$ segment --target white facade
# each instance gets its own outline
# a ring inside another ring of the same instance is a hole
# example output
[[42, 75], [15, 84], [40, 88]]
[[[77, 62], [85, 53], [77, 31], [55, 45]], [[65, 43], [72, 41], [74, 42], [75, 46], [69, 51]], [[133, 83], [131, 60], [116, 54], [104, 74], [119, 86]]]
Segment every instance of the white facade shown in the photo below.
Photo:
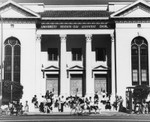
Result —
[[[150, 26], [150, 3], [143, 0], [139, 0], [135, 2], [112, 2], [107, 5], [102, 5], [68, 6], [59, 6], [45, 5], [41, 3], [29, 4], [31, 3], [21, 4], [9, 1], [0, 5], [1, 20], [3, 27], [2, 39], [4, 44], [8, 38], [13, 37], [17, 38], [20, 42], [21, 46], [20, 71], [20, 82], [24, 87], [23, 92], [24, 90], [22, 101], [31, 101], [32, 97], [36, 94], [39, 98], [45, 94], [46, 90], [53, 90], [56, 96], [61, 95], [67, 96], [77, 94], [81, 96], [92, 96], [97, 89], [99, 93], [103, 90], [106, 90], [109, 94], [116, 95], [121, 95], [125, 102], [126, 98], [126, 88], [130, 86], [135, 86], [133, 83], [133, 78], [137, 74], [132, 74], [132, 66], [131, 45], [134, 38], [139, 37], [144, 38], [148, 44], [148, 56], [149, 58]], [[81, 55], [81, 59], [73, 60], [73, 49], [78, 50], [74, 53]], [[103, 51], [105, 53], [104, 57], [97, 58], [98, 55], [97, 50]], [[53, 54], [47, 50], [55, 50], [54, 54], [58, 57], [56, 60], [51, 59]], [[150, 74], [146, 77], [146, 82], [149, 86], [149, 79]], [[4, 46], [3, 52], [5, 52], [5, 44]], [[3, 59], [5, 59], [5, 53], [3, 55]], [[145, 73], [140, 78], [144, 78]], [[141, 68], [139, 71], [145, 71]], [[150, 73], [149, 70], [145, 72]]]

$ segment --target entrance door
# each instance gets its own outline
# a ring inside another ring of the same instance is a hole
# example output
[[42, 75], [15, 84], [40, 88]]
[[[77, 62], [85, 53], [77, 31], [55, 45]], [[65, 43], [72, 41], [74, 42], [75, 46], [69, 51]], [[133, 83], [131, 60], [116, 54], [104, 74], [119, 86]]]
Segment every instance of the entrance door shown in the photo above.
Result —
[[95, 92], [100, 92], [105, 90], [106, 92], [107, 90], [107, 81], [105, 76], [97, 75], [99, 76], [95, 75], [95, 81], [94, 85], [95, 89], [94, 87]]
[[82, 96], [82, 75], [71, 75], [70, 84], [70, 94], [72, 95], [76, 95], [76, 94], [80, 96]]
[[58, 75], [47, 75], [46, 84], [46, 90], [49, 90], [50, 92], [54, 92], [55, 95], [58, 95]]

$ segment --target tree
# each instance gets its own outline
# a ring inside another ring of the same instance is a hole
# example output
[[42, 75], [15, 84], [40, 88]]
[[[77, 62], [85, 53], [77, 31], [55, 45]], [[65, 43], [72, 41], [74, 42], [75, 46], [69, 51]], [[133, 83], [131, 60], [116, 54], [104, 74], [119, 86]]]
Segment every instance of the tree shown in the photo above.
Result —
[[146, 85], [139, 85], [135, 87], [133, 92], [133, 96], [134, 100], [139, 102], [142, 103], [143, 101], [144, 100], [145, 100], [150, 92], [150, 88]]
[[11, 101], [11, 84], [12, 86], [12, 101], [18, 101], [22, 98], [23, 92], [23, 86], [18, 82], [12, 81], [14, 82], [10, 81], [3, 81], [3, 85], [2, 94], [3, 98], [2, 96], [2, 104], [9, 104], [7, 103]]

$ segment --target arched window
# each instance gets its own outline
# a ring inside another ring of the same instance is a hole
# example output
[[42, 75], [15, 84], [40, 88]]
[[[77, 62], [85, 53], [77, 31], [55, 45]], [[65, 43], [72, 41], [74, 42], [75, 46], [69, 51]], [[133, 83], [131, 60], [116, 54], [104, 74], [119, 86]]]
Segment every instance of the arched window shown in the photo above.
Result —
[[21, 49], [19, 40], [18, 39], [14, 37], [11, 37], [7, 39], [4, 44], [5, 46], [5, 52], [4, 50], [5, 54], [4, 69], [4, 80], [6, 80], [20, 82], [20, 53]]
[[148, 79], [149, 79], [148, 76], [148, 44], [146, 40], [142, 37], [138, 37], [134, 38], [131, 44], [131, 48], [132, 60], [132, 85], [147, 85], [149, 84]]

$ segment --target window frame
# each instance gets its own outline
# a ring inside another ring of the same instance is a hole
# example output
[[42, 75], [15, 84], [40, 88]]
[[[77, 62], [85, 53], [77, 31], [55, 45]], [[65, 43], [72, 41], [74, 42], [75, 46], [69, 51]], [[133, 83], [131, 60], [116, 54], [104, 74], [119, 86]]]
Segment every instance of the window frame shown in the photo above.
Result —
[[82, 53], [82, 48], [73, 48], [71, 49], [72, 57], [72, 61], [82, 61], [83, 54]]
[[[21, 66], [21, 46], [20, 42], [17, 38], [13, 37], [9, 37], [9, 38], [5, 40], [4, 45], [4, 53], [5, 51], [4, 55], [5, 59], [4, 64], [4, 80], [13, 81], [19, 82], [20, 84], [20, 81], [21, 77], [20, 79], [21, 74], [20, 76]], [[8, 55], [6, 51], [7, 48], [5, 47], [9, 46], [11, 48], [11, 52], [9, 53], [12, 53]], [[7, 70], [7, 69], [10, 64], [10, 69], [8, 73]], [[11, 60], [7, 60], [8, 56], [10, 59]], [[16, 51], [17, 49], [17, 53]]]
[[107, 53], [107, 51], [105, 47], [101, 47], [97, 48], [96, 46], [95, 51], [95, 60], [98, 61], [104, 61], [102, 62], [106, 61]]
[[[132, 64], [131, 68], [132, 72], [131, 71], [132, 75], [132, 85], [149, 85], [149, 77], [148, 73], [149, 75], [149, 70], [148, 65], [149, 67], [148, 60], [148, 43], [146, 39], [142, 37], [139, 36], [139, 37], [134, 38], [131, 43], [131, 64]], [[134, 55], [135, 53], [135, 49], [133, 54], [133, 47], [136, 47], [137, 49], [136, 53], [138, 54]], [[133, 73], [134, 70], [137, 70], [137, 77], [136, 74]], [[135, 61], [135, 57], [136, 55], [137, 62], [133, 62], [134, 59]], [[138, 79], [138, 81], [134, 81], [134, 79]], [[136, 76], [137, 78], [134, 77]]]
[[48, 48], [47, 53], [48, 51], [48, 61], [58, 61], [59, 53], [58, 52], [58, 48]]

